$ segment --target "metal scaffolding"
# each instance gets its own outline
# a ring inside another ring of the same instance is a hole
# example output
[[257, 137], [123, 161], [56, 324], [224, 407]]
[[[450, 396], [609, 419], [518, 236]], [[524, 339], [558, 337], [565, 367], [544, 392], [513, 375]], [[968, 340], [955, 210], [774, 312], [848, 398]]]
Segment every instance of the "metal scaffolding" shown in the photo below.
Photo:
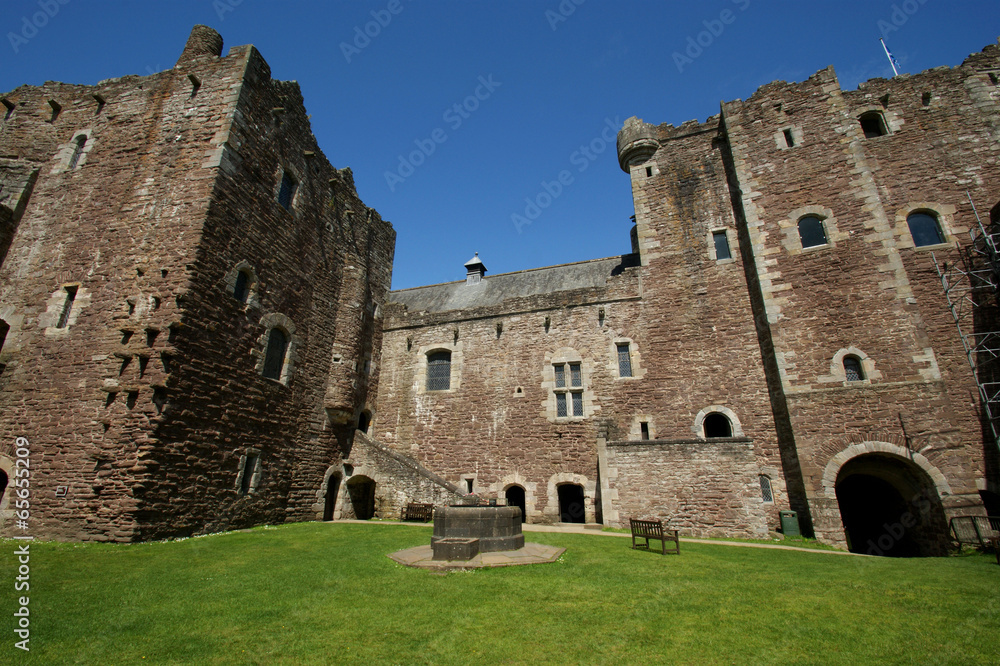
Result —
[[1000, 227], [994, 224], [984, 225], [970, 196], [969, 200], [976, 217], [976, 223], [970, 231], [971, 242], [965, 247], [958, 245], [961, 260], [957, 262], [939, 262], [936, 256], [932, 257], [943, 287], [948, 306], [953, 316], [980, 394], [983, 416], [989, 426], [994, 443], [1000, 450], [1000, 329], [1000, 261]]

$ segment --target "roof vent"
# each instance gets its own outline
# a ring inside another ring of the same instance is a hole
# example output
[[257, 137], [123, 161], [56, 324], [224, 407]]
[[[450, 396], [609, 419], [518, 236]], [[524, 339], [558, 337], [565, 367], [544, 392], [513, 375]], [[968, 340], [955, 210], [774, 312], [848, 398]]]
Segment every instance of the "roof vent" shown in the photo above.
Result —
[[480, 283], [487, 269], [478, 256], [478, 252], [476, 252], [474, 257], [464, 264], [464, 265], [467, 270], [467, 284], [476, 284]]

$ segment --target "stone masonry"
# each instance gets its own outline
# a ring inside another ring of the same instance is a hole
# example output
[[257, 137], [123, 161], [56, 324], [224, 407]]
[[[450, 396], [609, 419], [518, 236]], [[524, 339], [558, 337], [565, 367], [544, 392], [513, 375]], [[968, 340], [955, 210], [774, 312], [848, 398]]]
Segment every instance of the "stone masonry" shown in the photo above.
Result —
[[[267, 64], [252, 46], [235, 47], [223, 58], [219, 33], [196, 25], [175, 69], [84, 86], [50, 83], [0, 94], [0, 457], [0, 472], [12, 479], [14, 438], [30, 440], [35, 534], [58, 539], [141, 540], [292, 520], [396, 517], [408, 501], [448, 504], [466, 493], [523, 504], [528, 522], [626, 525], [629, 517], [660, 517], [687, 534], [761, 537], [780, 526], [780, 511], [794, 511], [803, 532], [862, 553], [928, 555], [943, 552], [949, 517], [1000, 508], [1000, 461], [936, 266], [960, 263], [979, 212], [988, 226], [1000, 213], [1000, 46], [990, 45], [961, 64], [842, 90], [831, 67], [800, 83], [772, 82], [702, 122], [655, 126], [630, 117], [618, 135], [618, 163], [630, 178], [635, 214], [630, 253], [512, 273], [489, 274], [478, 255], [465, 264], [465, 280], [389, 292], [395, 232], [357, 197], [350, 169], [333, 167], [315, 143], [297, 84], [271, 80]], [[10, 488], [0, 498], [0, 535], [13, 532]]]

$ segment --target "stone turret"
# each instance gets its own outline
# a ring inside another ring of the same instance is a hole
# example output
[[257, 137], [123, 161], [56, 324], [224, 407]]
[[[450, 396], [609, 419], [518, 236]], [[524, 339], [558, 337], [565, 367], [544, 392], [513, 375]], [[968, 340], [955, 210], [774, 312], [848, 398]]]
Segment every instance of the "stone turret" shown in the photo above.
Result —
[[628, 173], [631, 165], [645, 162], [656, 152], [660, 145], [656, 138], [656, 127], [634, 116], [627, 119], [618, 134], [617, 141], [617, 147], [619, 163], [622, 170]]
[[208, 26], [202, 25], [195, 25], [192, 29], [183, 51], [177, 62], [177, 66], [187, 65], [194, 60], [206, 56], [212, 56], [217, 57], [221, 56], [223, 45], [223, 38], [217, 31]]

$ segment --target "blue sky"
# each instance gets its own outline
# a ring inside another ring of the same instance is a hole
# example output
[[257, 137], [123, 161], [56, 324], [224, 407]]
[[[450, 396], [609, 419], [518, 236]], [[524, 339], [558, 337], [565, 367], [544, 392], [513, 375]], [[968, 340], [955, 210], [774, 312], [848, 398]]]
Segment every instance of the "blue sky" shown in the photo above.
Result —
[[776, 79], [799, 81], [832, 63], [846, 90], [869, 78], [893, 73], [877, 39], [883, 35], [905, 73], [958, 63], [1000, 36], [997, 0], [945, 0], [790, 2], [755, 0], [714, 0], [699, 2], [608, 2], [596, 0], [472, 1], [387, 0], [344, 2], [241, 0], [172, 0], [168, 2], [114, 2], [98, 0], [4, 0], [0, 54], [0, 92], [49, 80], [87, 84], [127, 74], [141, 74], [172, 68], [194, 23], [208, 24], [222, 33], [226, 47], [254, 43], [269, 63], [275, 78], [299, 81], [319, 144], [335, 167], [351, 166], [361, 198], [393, 223], [398, 235], [393, 285], [396, 289], [465, 278], [462, 264], [478, 251], [491, 274], [615, 255], [629, 251], [629, 216], [633, 214], [629, 178], [617, 165], [613, 132], [632, 114], [655, 124], [702, 120], [718, 112], [720, 101], [749, 97], [757, 87]]

